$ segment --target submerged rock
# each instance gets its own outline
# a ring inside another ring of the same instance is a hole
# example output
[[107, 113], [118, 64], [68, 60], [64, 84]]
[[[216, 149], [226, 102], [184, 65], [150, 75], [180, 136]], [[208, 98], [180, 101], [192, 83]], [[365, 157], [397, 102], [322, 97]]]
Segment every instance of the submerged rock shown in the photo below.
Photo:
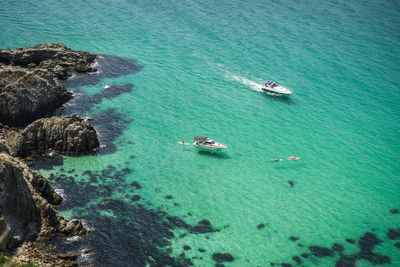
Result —
[[389, 211], [393, 214], [399, 214], [400, 213], [398, 209], [393, 209]]
[[395, 240], [400, 238], [400, 228], [396, 228], [398, 229], [389, 229], [387, 235], [388, 238], [392, 240]]
[[344, 247], [342, 245], [335, 243], [332, 245], [332, 250], [337, 251], [343, 251], [344, 249]]
[[60, 152], [66, 152], [72, 154], [77, 154], [92, 151], [99, 146], [99, 143], [96, 132], [92, 126], [88, 124], [82, 119], [75, 114], [68, 116], [54, 117], [41, 119], [37, 120], [29, 125], [22, 131], [14, 134], [8, 138], [8, 144], [11, 149], [13, 154], [20, 157], [25, 157], [39, 155], [46, 153], [50, 150], [54, 150]]
[[213, 260], [219, 263], [224, 262], [230, 262], [234, 260], [234, 258], [231, 254], [227, 253], [214, 253], [212, 256]]
[[312, 253], [316, 256], [319, 257], [324, 257], [331, 256], [335, 253], [333, 251], [327, 248], [316, 246], [310, 246], [309, 248]]
[[302, 259], [298, 256], [293, 256], [292, 259], [299, 264], [303, 263], [302, 262]]
[[356, 262], [357, 258], [353, 255], [342, 255], [338, 261], [336, 262], [335, 267], [356, 267]]
[[265, 227], [265, 224], [259, 224], [258, 226], [257, 224], [257, 229], [261, 229]]
[[361, 250], [371, 250], [377, 245], [383, 242], [383, 241], [378, 238], [375, 234], [370, 232], [366, 232], [359, 240], [358, 243]]

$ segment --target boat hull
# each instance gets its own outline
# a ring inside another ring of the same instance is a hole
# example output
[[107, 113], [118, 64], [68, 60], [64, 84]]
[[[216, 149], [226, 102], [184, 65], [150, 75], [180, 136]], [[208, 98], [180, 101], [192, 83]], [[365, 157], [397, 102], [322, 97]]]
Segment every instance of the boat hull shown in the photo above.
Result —
[[220, 151], [228, 147], [222, 146], [207, 146], [199, 145], [194, 143], [193, 145], [197, 148], [199, 149], [211, 151]]
[[283, 87], [279, 86], [273, 87], [275, 88], [265, 87], [265, 86], [261, 88], [263, 91], [276, 95], [284, 96], [288, 96], [292, 94], [293, 93], [289, 90]]

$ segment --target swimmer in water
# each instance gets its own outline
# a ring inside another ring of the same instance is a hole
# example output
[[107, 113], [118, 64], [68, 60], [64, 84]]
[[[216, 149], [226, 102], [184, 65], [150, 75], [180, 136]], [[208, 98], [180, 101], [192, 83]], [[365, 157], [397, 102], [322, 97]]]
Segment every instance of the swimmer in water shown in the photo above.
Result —
[[271, 159], [270, 162], [278, 162], [282, 161], [282, 159]]

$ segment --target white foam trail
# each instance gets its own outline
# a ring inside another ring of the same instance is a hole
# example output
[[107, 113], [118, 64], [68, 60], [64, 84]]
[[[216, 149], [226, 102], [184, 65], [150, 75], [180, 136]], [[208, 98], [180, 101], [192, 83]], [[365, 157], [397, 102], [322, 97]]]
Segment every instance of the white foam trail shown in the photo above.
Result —
[[257, 91], [262, 92], [262, 89], [263, 85], [245, 78], [240, 76], [234, 75], [232, 75], [232, 79], [252, 89], [253, 90]]

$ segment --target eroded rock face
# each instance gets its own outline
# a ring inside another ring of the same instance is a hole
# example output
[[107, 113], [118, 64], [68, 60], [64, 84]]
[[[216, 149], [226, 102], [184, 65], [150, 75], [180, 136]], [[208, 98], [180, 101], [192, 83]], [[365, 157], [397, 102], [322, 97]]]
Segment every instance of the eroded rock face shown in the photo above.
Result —
[[0, 122], [10, 125], [22, 125], [35, 119], [48, 112], [52, 111], [70, 99], [72, 95], [66, 89], [58, 78], [51, 72], [45, 69], [37, 69], [31, 70], [18, 67], [2, 66], [0, 69]]
[[32, 47], [9, 49], [0, 49], [0, 63], [9, 65], [10, 64], [31, 68], [39, 67], [37, 68], [47, 69], [56, 74], [59, 78], [64, 79], [69, 77], [69, 74], [65, 71], [89, 72], [96, 71], [91, 65], [98, 56], [89, 52], [71, 50], [61, 43], [46, 43], [44, 44], [39, 44]]
[[96, 71], [91, 66], [97, 57], [97, 55], [87, 52], [69, 50], [64, 44], [56, 44], [40, 44], [32, 47], [12, 49], [0, 49], [0, 122], [10, 125], [24, 125], [42, 116], [46, 113], [53, 111], [71, 98], [71, 95], [62, 84], [61, 80], [68, 78], [71, 74], [67, 71], [87, 72]]
[[[11, 229], [11, 235], [7, 246], [18, 246], [22, 242], [30, 239], [38, 235], [45, 236], [50, 234], [59, 232], [68, 236], [85, 234], [86, 232], [81, 222], [77, 220], [66, 220], [58, 214], [51, 204], [57, 205], [61, 203], [62, 199], [52, 188], [42, 176], [29, 168], [26, 164], [15, 158], [5, 153], [0, 153], [0, 209]], [[14, 240], [21, 240], [15, 244]]]
[[88, 124], [78, 116], [73, 114], [74, 115], [46, 118], [37, 120], [29, 125], [22, 131], [13, 135], [8, 138], [8, 145], [12, 151], [13, 155], [24, 157], [39, 155], [46, 153], [51, 149], [60, 152], [65, 152], [71, 154], [78, 154], [92, 151], [99, 146], [96, 132], [92, 126]]
[[19, 165], [19, 161], [5, 153], [0, 153], [0, 209], [5, 219], [11, 227], [12, 235], [17, 236], [21, 236], [25, 239], [28, 239], [37, 234], [40, 230], [41, 221], [39, 211], [32, 196], [30, 187], [25, 178], [27, 174], [24, 168]]

